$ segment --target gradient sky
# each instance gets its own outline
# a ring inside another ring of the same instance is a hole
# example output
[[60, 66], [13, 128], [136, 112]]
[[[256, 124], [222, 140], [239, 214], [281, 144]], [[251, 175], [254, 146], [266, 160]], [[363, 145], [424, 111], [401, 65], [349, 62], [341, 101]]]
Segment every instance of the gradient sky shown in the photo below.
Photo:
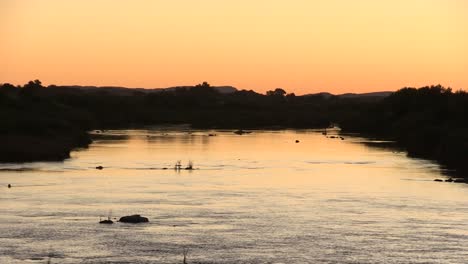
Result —
[[0, 82], [22, 84], [31, 79], [40, 79], [46, 84], [108, 85], [149, 88], [196, 84], [206, 80], [213, 85], [232, 85], [242, 89], [253, 89], [260, 92], [279, 87], [298, 94], [326, 91], [336, 93], [393, 90], [406, 86], [420, 86], [439, 83], [457, 89], [468, 89], [468, 1], [460, 0], [244, 0], [0, 0]]

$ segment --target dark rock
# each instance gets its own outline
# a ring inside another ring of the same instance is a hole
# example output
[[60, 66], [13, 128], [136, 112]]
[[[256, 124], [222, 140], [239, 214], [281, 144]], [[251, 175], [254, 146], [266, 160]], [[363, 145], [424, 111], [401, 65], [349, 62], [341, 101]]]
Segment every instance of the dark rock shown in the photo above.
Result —
[[143, 217], [140, 215], [133, 215], [129, 216], [120, 217], [119, 222], [130, 223], [140, 223], [149, 222], [148, 218], [144, 217]]
[[447, 179], [446, 178], [445, 182], [453, 182], [453, 179], [451, 178]]
[[103, 220], [98, 223], [102, 224], [113, 224], [114, 222], [112, 220], [108, 219], [104, 220]]
[[344, 140], [344, 138], [342, 137], [339, 138], [342, 140]]
[[298, 143], [301, 141], [297, 140], [294, 142]]
[[234, 131], [234, 133], [240, 135], [253, 133], [249, 131], [245, 131], [241, 129], [239, 130]]
[[464, 179], [456, 179], [452, 182], [459, 183], [467, 183], [468, 181]]
[[8, 188], [11, 188], [12, 187], [11, 184], [8, 184]]
[[105, 168], [102, 166], [97, 166], [96, 169], [101, 170]]
[[334, 136], [330, 136], [330, 138], [334, 138], [332, 139], [337, 138], [339, 137]]
[[242, 130], [237, 130], [235, 131], [234, 132], [234, 133], [240, 135], [244, 134], [244, 131]]
[[443, 182], [443, 180], [441, 179], [436, 179], [433, 181], [439, 182]]

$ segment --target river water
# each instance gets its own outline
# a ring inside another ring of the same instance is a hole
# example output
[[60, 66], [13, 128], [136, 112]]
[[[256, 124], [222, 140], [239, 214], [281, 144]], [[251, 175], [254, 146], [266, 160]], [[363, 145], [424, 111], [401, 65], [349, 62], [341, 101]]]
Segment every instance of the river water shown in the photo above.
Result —
[[[0, 263], [182, 263], [185, 248], [188, 263], [468, 263], [468, 184], [435, 182], [434, 178], [446, 178], [438, 165], [429, 161], [408, 158], [405, 153], [393, 149], [368, 146], [368, 140], [355, 136], [344, 136], [344, 140], [325, 136], [319, 131], [309, 130], [257, 131], [239, 136], [229, 131], [202, 131], [167, 127], [144, 130], [117, 130], [98, 133], [94, 142], [88, 149], [73, 151], [72, 158], [62, 162], [44, 162], [0, 165]], [[98, 224], [100, 217], [118, 218], [129, 214], [141, 214], [151, 221], [145, 224], [115, 223], [111, 225]], [[174, 165], [180, 160], [183, 168], [192, 160], [195, 170], [174, 170]], [[104, 166], [104, 170], [96, 170], [95, 166]]]

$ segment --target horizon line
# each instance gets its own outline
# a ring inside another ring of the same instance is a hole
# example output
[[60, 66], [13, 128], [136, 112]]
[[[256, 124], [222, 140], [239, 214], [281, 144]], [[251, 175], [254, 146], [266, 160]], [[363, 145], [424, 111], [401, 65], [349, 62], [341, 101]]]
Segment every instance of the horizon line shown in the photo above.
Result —
[[[253, 91], [259, 94], [266, 94], [267, 91], [272, 91], [275, 89], [279, 88], [284, 90], [288, 93], [293, 93], [298, 96], [307, 95], [326, 93], [334, 95], [355, 94], [367, 94], [374, 93], [391, 92], [395, 92], [401, 89], [408, 88], [415, 88], [417, 89], [426, 87], [437, 86], [441, 86], [447, 89], [451, 89], [455, 92], [460, 91], [468, 91], [468, 90], [463, 88], [457, 89], [447, 86], [437, 83], [439, 84], [434, 84], [426, 85], [418, 87], [409, 85], [394, 89], [390, 90], [376, 90], [364, 92], [355, 92], [351, 91], [342, 93], [333, 93], [326, 90], [317, 90], [317, 92], [314, 92], [299, 94], [293, 91], [288, 91], [288, 89], [283, 87], [278, 87], [264, 92], [260, 92], [256, 89], [241, 88], [231, 85], [216, 85], [208, 84], [212, 87], [230, 87], [235, 89], [238, 91]], [[102, 88], [134, 89], [151, 90], [161, 90], [175, 88], [194, 87], [199, 84], [202, 84], [202, 82], [196, 84], [188, 85], [179, 85], [163, 87], [135, 87], [112, 85], [94, 85], [72, 84], [52, 84], [45, 85], [41, 82], [44, 87], [54, 86], [61, 87], [94, 87], [99, 89]], [[0, 82], [0, 85], [9, 83], [15, 86], [22, 86], [26, 84], [14, 84], [7, 82]], [[33, 79], [29, 81], [40, 80], [38, 79]]]

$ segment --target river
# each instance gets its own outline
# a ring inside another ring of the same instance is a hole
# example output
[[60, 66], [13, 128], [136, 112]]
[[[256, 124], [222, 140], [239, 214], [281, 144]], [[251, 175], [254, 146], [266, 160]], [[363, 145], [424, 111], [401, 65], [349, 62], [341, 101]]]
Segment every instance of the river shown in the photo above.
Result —
[[[182, 263], [185, 248], [188, 263], [468, 263], [468, 184], [458, 183], [434, 182], [436, 178], [446, 178], [442, 169], [431, 161], [410, 158], [404, 153], [391, 148], [369, 146], [369, 140], [355, 135], [344, 135], [344, 139], [330, 137], [339, 131], [330, 131], [326, 137], [320, 130], [253, 131], [249, 134], [237, 135], [230, 131], [191, 130], [186, 128], [161, 127], [143, 130], [112, 130], [95, 133], [95, 139], [88, 149], [74, 151], [71, 158], [62, 162], [13, 163], [0, 165], [0, 263]], [[111, 225], [98, 224], [100, 218], [115, 218], [138, 213], [150, 219], [147, 224], [127, 224], [117, 222]], [[182, 170], [173, 169], [177, 161], [181, 162]], [[194, 170], [184, 170], [189, 163], [193, 163]]]

